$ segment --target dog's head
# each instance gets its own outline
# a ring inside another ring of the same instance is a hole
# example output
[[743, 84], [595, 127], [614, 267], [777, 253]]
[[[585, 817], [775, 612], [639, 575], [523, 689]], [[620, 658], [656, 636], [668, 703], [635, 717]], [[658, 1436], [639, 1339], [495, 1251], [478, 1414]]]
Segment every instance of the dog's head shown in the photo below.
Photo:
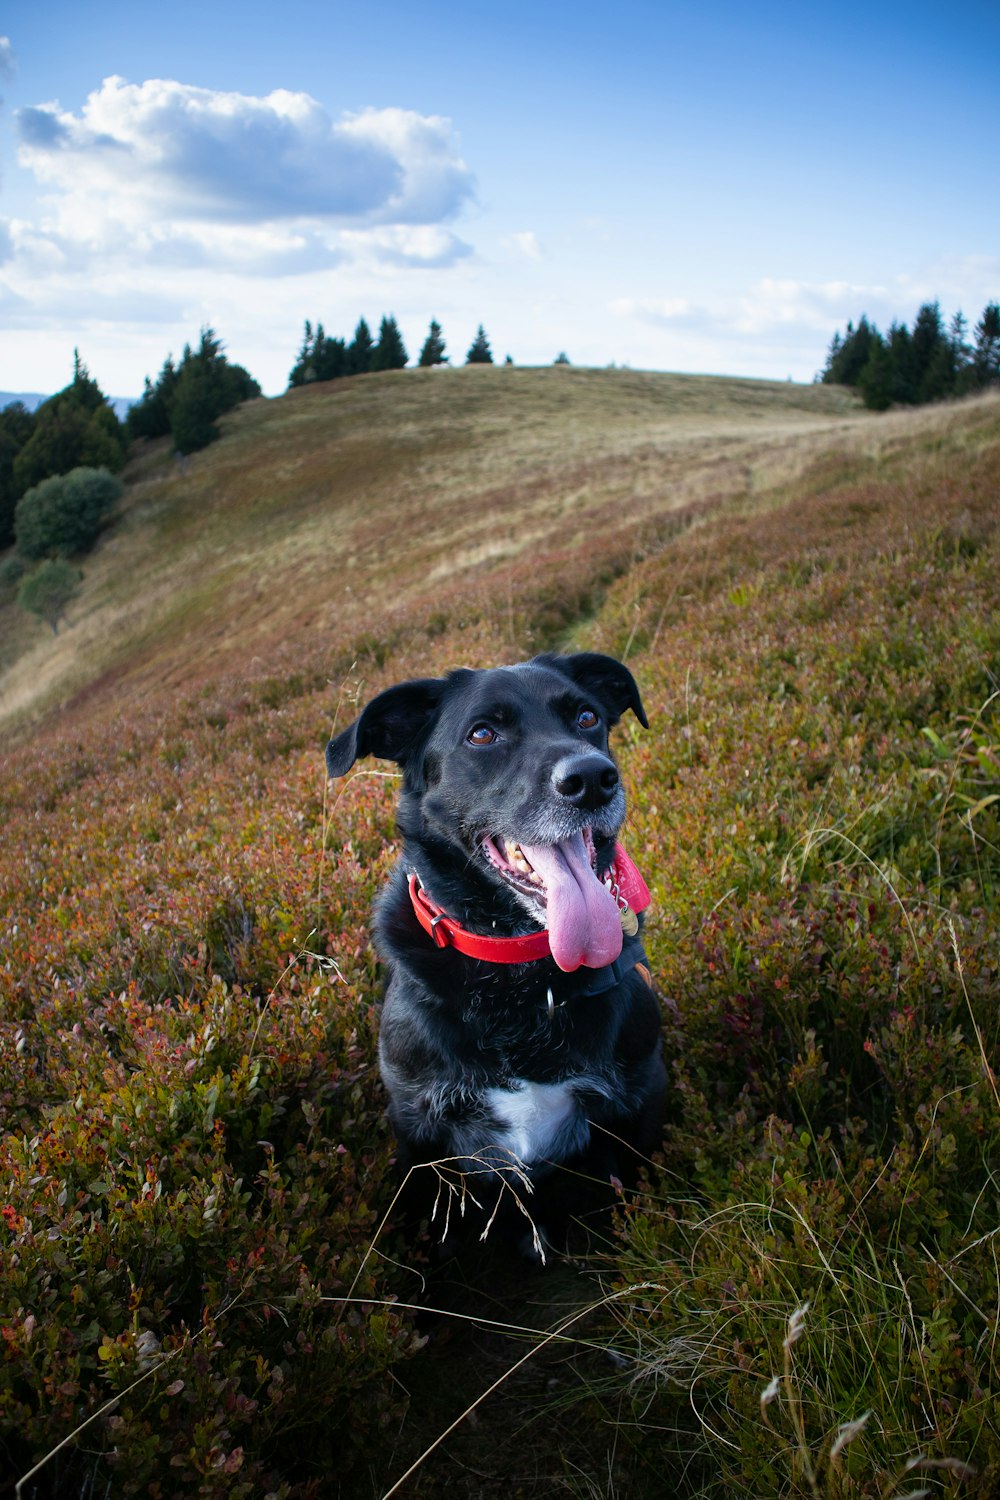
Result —
[[330, 776], [344, 775], [359, 757], [371, 754], [398, 762], [404, 774], [399, 823], [409, 838], [441, 840], [455, 847], [486, 876], [510, 889], [540, 926], [548, 926], [553, 955], [560, 967], [599, 966], [616, 958], [622, 944], [617, 905], [602, 882], [625, 811], [625, 795], [609, 746], [608, 733], [628, 709], [648, 728], [637, 685], [626, 667], [608, 655], [582, 653], [568, 656], [543, 655], [516, 666], [477, 671], [459, 670], [443, 678], [409, 680], [385, 691], [368, 704], [356, 721], [327, 744], [326, 761]]

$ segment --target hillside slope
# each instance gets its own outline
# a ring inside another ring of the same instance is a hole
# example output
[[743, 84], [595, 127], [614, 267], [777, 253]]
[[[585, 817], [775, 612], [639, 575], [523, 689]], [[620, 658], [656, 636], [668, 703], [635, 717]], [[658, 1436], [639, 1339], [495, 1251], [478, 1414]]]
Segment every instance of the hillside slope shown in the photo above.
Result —
[[[58, 1497], [197, 1494], [211, 1500], [386, 1500], [387, 1496], [637, 1494], [656, 1500], [728, 1500], [735, 1494], [853, 1500], [919, 1494], [992, 1500], [1000, 1488], [1000, 1187], [1000, 400], [878, 417], [836, 409], [837, 393], [602, 372], [454, 372], [377, 380], [243, 409], [221, 443], [179, 473], [159, 450], [137, 457], [124, 518], [88, 567], [87, 593], [66, 639], [32, 642], [11, 668], [36, 719], [0, 761], [0, 1493]], [[395, 767], [370, 761], [328, 786], [321, 745], [369, 695], [401, 677], [517, 658], [553, 643], [625, 656], [640, 683], [651, 729], [628, 719], [613, 734], [630, 804], [623, 838], [654, 895], [643, 937], [661, 999], [670, 1086], [662, 1149], [604, 1241], [531, 1277], [499, 1257], [443, 1281], [392, 1223], [396, 1180], [376, 1057], [381, 972], [370, 938], [370, 907], [396, 856]], [[420, 1298], [442, 1316], [415, 1322]]]
[[592, 556], [596, 537], [618, 562], [652, 542], [668, 517], [728, 504], [759, 503], [834, 443], [862, 451], [885, 436], [847, 393], [836, 388], [613, 371], [469, 367], [399, 372], [295, 391], [279, 399], [252, 402], [226, 418], [222, 441], [180, 464], [159, 443], [137, 454], [126, 471], [127, 493], [119, 518], [85, 566], [85, 586], [59, 639], [17, 611], [10, 598], [0, 608], [0, 730], [93, 695], [103, 704], [207, 681], [229, 670], [255, 676], [316, 659], [318, 643], [384, 633], [416, 598], [492, 596], [496, 610], [513, 608], [496, 578], [527, 588], [527, 575], [569, 568], [580, 549]]

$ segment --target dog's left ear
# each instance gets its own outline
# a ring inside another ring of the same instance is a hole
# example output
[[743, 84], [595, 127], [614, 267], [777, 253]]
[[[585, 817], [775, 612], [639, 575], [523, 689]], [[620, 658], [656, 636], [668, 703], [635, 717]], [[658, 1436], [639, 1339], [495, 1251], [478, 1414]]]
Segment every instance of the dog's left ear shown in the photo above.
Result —
[[593, 693], [610, 712], [615, 723], [630, 708], [644, 729], [649, 727], [637, 684], [630, 671], [615, 658], [599, 653], [579, 653], [570, 656], [553, 658], [553, 664], [587, 692]]
[[372, 700], [354, 722], [328, 743], [326, 750], [327, 773], [331, 778], [345, 774], [359, 758], [368, 755], [393, 760], [403, 766], [422, 741], [424, 732], [438, 708], [444, 687], [442, 679], [415, 679], [389, 688]]

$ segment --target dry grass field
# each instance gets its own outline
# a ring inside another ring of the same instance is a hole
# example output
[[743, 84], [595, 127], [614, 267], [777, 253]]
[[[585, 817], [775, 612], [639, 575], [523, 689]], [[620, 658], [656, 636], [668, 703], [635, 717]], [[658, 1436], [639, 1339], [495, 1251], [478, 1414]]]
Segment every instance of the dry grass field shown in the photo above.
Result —
[[511, 564], [526, 559], [560, 566], [604, 533], [610, 554], [642, 549], [674, 513], [695, 515], [722, 505], [763, 504], [834, 443], [861, 456], [883, 439], [850, 394], [838, 389], [614, 371], [469, 367], [373, 376], [250, 403], [225, 419], [223, 441], [179, 465], [160, 443], [135, 457], [125, 475], [129, 491], [119, 520], [86, 566], [85, 589], [60, 640], [8, 603], [0, 612], [0, 724], [11, 728], [102, 683], [118, 697], [175, 687], [228, 670], [269, 671], [276, 646], [314, 657], [317, 640], [351, 627], [379, 634], [407, 606], [446, 582], [500, 592]]

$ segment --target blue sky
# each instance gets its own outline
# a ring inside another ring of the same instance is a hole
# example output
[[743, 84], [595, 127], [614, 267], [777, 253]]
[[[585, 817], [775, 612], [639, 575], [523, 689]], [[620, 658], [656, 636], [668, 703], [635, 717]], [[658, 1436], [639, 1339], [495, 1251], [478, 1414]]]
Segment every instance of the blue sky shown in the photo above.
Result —
[[864, 310], [883, 327], [932, 298], [974, 320], [1000, 293], [1000, 7], [992, 0], [930, 4], [843, 0], [835, 6], [704, 0], [704, 4], [408, 0], [173, 3], [169, 5], [4, 0], [0, 31], [0, 389], [52, 391], [68, 381], [74, 345], [106, 392], [131, 396], [208, 323], [272, 395], [283, 389], [307, 318], [348, 336], [359, 317], [395, 313], [413, 359], [434, 317], [458, 363], [482, 321], [497, 357], [544, 365], [564, 350], [574, 363], [811, 380], [833, 331]]

